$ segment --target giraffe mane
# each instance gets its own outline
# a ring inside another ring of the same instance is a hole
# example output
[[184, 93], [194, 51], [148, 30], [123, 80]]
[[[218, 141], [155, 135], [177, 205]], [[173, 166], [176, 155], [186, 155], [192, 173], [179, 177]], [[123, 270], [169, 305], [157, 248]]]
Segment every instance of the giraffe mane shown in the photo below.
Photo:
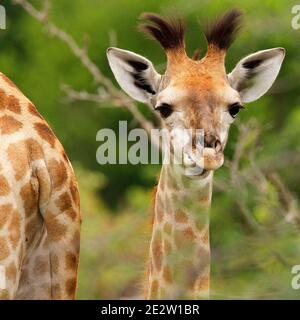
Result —
[[241, 27], [241, 22], [242, 12], [238, 9], [233, 9], [228, 11], [220, 17], [213, 22], [207, 23], [205, 27], [204, 33], [208, 43], [208, 45], [213, 45], [218, 48], [222, 50], [227, 50], [231, 45], [235, 39], [237, 34]]
[[165, 50], [179, 49], [185, 47], [184, 40], [185, 29], [185, 25], [181, 19], [172, 17], [164, 18], [156, 14], [152, 13], [143, 13], [140, 18], [147, 21], [139, 25], [140, 30], [148, 35], [152, 38], [158, 41]]

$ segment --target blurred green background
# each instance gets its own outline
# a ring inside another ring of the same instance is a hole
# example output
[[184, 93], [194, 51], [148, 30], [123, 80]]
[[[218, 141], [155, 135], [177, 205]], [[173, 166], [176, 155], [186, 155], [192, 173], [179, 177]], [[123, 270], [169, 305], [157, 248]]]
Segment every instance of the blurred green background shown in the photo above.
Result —
[[[136, 31], [137, 17], [145, 10], [159, 13], [178, 12], [188, 23], [186, 41], [189, 54], [199, 47], [205, 53], [205, 42], [199, 24], [231, 7], [240, 7], [245, 13], [245, 25], [238, 39], [231, 48], [227, 57], [227, 69], [231, 70], [241, 57], [255, 51], [279, 46], [286, 47], [287, 53], [280, 75], [269, 93], [258, 101], [248, 105], [246, 111], [242, 112], [236, 125], [232, 127], [226, 152], [226, 165], [216, 173], [211, 216], [212, 274], [212, 299], [285, 299], [300, 299], [300, 292], [291, 288], [291, 266], [300, 263], [299, 209], [298, 202], [300, 191], [300, 93], [300, 66], [299, 62], [300, 30], [293, 30], [291, 25], [293, 1], [259, 0], [230, 1], [180, 0], [142, 1], [134, 0], [51, 0], [50, 19], [75, 38], [80, 45], [88, 43], [90, 56], [107, 77], [113, 79], [105, 54], [106, 48], [111, 45], [134, 51], [151, 59], [159, 71], [163, 71], [165, 57], [159, 46]], [[83, 218], [82, 233], [82, 244], [78, 299], [126, 298], [138, 296], [143, 284], [150, 236], [151, 195], [160, 166], [150, 165], [110, 165], [100, 166], [96, 161], [96, 151], [99, 144], [96, 140], [96, 132], [102, 128], [118, 128], [118, 120], [129, 120], [130, 128], [138, 127], [137, 123], [126, 109], [84, 102], [65, 103], [61, 84], [67, 84], [78, 90], [96, 91], [97, 87], [90, 74], [86, 71], [64, 43], [48, 35], [43, 26], [19, 7], [9, 0], [0, 2], [5, 7], [7, 12], [7, 30], [0, 30], [0, 70], [13, 80], [36, 105], [41, 114], [45, 117], [63, 144], [75, 169], [80, 187]], [[236, 156], [236, 145], [242, 141], [242, 153], [237, 174], [232, 171], [232, 161]], [[140, 110], [147, 116], [149, 112], [146, 107], [139, 105]], [[40, 9], [41, 1], [31, 0], [33, 5]]]

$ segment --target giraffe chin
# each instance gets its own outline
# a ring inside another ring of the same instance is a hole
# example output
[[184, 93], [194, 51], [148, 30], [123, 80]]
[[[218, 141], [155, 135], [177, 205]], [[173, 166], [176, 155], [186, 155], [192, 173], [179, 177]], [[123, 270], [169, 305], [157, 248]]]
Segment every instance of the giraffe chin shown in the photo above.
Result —
[[222, 166], [224, 161], [224, 155], [222, 151], [221, 150], [217, 152], [215, 149], [211, 148], [204, 148], [203, 151], [203, 155], [202, 162], [195, 161], [191, 156], [188, 159], [190, 160], [185, 162], [185, 175], [191, 178], [204, 178], [209, 175], [210, 172], [216, 170]]
[[221, 150], [217, 152], [215, 149], [211, 148], [204, 148], [203, 150], [204, 166], [204, 170], [216, 170], [222, 166], [224, 162], [224, 155], [222, 151]]

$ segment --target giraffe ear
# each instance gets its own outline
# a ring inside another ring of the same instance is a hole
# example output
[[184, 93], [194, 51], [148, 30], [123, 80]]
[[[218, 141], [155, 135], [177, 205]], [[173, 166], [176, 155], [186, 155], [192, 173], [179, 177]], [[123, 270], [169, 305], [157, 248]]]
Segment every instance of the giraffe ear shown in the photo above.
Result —
[[141, 102], [148, 103], [150, 100], [156, 93], [158, 89], [161, 76], [156, 71], [151, 61], [139, 55], [132, 52], [116, 48], [107, 48], [107, 55], [109, 64], [114, 75], [121, 88], [130, 96], [134, 99]]
[[229, 83], [233, 88], [239, 92], [242, 102], [251, 102], [256, 100], [266, 93], [272, 85], [276, 78], [280, 70], [285, 54], [285, 48], [274, 48], [267, 50], [259, 51], [244, 58], [238, 63], [234, 69], [228, 76]]

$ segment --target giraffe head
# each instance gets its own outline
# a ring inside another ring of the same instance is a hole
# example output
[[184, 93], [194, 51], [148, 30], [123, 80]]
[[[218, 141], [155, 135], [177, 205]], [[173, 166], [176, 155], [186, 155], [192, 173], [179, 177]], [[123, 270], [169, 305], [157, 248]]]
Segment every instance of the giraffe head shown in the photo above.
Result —
[[[179, 129], [193, 129], [190, 138], [192, 147], [183, 154], [183, 162], [185, 167], [194, 167], [198, 165], [197, 146], [200, 142], [195, 136], [195, 129], [202, 129], [204, 133], [204, 150], [202, 147], [204, 158], [204, 171], [215, 170], [223, 164], [223, 154], [227, 139], [230, 126], [245, 103], [254, 101], [266, 93], [275, 80], [279, 72], [285, 53], [284, 48], [275, 48], [256, 52], [242, 59], [236, 66], [231, 73], [227, 74], [225, 68], [225, 58], [227, 50], [233, 41], [240, 26], [241, 14], [239, 10], [234, 9], [229, 11], [206, 28], [204, 33], [207, 39], [208, 47], [206, 54], [201, 60], [195, 60], [187, 56], [185, 49], [184, 37], [185, 29], [183, 22], [179, 19], [166, 19], [151, 13], [142, 14], [142, 18], [147, 21], [140, 25], [141, 29], [161, 44], [167, 56], [167, 67], [164, 75], [160, 75], [149, 60], [142, 56], [129, 51], [116, 48], [109, 48], [107, 54], [110, 66], [118, 82], [124, 91], [134, 99], [151, 105], [161, 116], [163, 125], [170, 130]], [[184, 140], [181, 135], [174, 135], [172, 141], [174, 146], [183, 148]]]

